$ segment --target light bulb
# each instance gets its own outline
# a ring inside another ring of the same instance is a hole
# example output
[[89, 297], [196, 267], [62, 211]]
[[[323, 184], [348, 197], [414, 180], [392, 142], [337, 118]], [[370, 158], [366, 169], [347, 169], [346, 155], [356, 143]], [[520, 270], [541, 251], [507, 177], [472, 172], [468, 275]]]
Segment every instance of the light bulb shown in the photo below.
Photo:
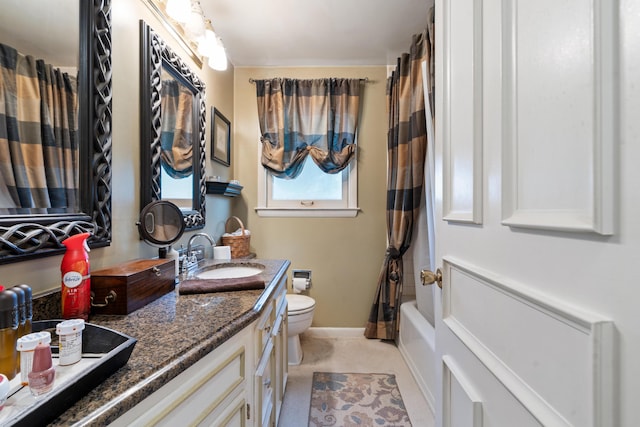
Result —
[[202, 9], [199, 1], [195, 1], [192, 5], [188, 20], [186, 21], [185, 28], [188, 33], [189, 33], [190, 37], [197, 40], [197, 39], [205, 34], [205, 22]]
[[198, 39], [198, 53], [203, 56], [212, 57], [216, 42], [216, 34], [210, 29], [206, 29], [203, 36]]
[[227, 69], [228, 63], [226, 55], [225, 49], [220, 38], [219, 37], [216, 41], [214, 48], [212, 56], [209, 57], [208, 65], [213, 69], [219, 71], [223, 71]]
[[168, 0], [166, 6], [166, 11], [169, 16], [175, 20], [179, 22], [188, 22], [191, 11], [191, 4], [190, 0]]

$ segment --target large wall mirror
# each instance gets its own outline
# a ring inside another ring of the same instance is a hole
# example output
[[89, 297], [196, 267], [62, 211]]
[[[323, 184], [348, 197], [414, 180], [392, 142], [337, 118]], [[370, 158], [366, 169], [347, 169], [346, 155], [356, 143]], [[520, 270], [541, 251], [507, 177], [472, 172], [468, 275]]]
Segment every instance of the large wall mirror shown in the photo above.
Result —
[[189, 67], [144, 21], [140, 21], [141, 43], [141, 208], [155, 200], [167, 200], [178, 206], [183, 213], [187, 230], [203, 228], [205, 224], [205, 202], [206, 186], [204, 173], [205, 169], [205, 85]]
[[[89, 244], [91, 248], [109, 246], [111, 239], [111, 32], [111, 0], [49, 0], [44, 8], [42, 2], [17, 0], [3, 0], [0, 27], [1, 78], [6, 80], [0, 86], [1, 109], [0, 134], [0, 265], [13, 262], [62, 253], [65, 249], [61, 242], [69, 236], [85, 232], [91, 233]], [[60, 110], [68, 120], [64, 125], [58, 127], [58, 119], [52, 119]], [[10, 87], [12, 73], [21, 77], [20, 88]], [[50, 95], [50, 88], [64, 86], [65, 95]], [[10, 68], [21, 63], [18, 74]]]

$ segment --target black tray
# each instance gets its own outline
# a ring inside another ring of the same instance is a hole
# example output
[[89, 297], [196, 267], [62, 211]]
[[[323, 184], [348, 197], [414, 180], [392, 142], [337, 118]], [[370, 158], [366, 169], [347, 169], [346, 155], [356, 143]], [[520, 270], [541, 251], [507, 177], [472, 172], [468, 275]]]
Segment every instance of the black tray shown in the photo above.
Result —
[[[82, 352], [83, 359], [99, 359], [98, 363], [89, 366], [78, 375], [62, 384], [57, 384], [57, 378], [52, 391], [35, 399], [34, 403], [5, 422], [12, 426], [32, 426], [48, 424], [90, 391], [127, 363], [137, 341], [136, 339], [107, 328], [86, 322], [83, 333]], [[49, 330], [52, 336], [51, 348], [54, 355], [58, 352], [57, 337], [55, 330], [56, 325], [63, 320], [34, 321], [32, 327], [33, 332]], [[0, 415], [10, 407], [6, 406]], [[10, 405], [10, 398], [5, 405]], [[5, 425], [3, 420], [0, 424]], [[23, 389], [20, 393], [24, 393]]]

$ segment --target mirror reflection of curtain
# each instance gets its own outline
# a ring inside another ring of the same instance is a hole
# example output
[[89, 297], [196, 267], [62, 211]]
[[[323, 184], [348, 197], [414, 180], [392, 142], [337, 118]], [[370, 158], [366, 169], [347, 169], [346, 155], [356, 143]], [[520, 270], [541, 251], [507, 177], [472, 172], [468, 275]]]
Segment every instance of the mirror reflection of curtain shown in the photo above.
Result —
[[164, 170], [170, 177], [178, 179], [191, 176], [193, 172], [193, 109], [194, 95], [187, 87], [171, 76], [164, 72], [161, 87], [161, 115], [162, 119], [161, 136], [161, 163]]
[[60, 213], [77, 211], [78, 167], [77, 78], [28, 55], [23, 55], [10, 46], [0, 44], [0, 178], [0, 213], [9, 214]]

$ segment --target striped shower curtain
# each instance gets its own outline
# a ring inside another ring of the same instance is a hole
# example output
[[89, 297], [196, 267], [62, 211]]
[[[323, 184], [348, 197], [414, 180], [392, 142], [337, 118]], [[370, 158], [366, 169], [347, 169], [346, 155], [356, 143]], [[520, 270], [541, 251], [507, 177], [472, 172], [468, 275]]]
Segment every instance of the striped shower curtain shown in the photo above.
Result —
[[276, 78], [265, 80], [255, 80], [262, 147], [262, 165], [273, 175], [280, 178], [291, 179], [297, 177], [302, 170], [306, 156], [310, 155], [317, 166], [323, 171], [331, 174], [341, 172], [355, 156], [361, 85], [360, 79], [333, 78], [315, 79], [303, 79]]
[[[389, 116], [389, 125], [387, 137], [388, 158], [387, 211], [387, 223], [388, 245], [378, 281], [377, 289], [365, 330], [365, 337], [392, 340], [397, 338], [399, 327], [399, 308], [402, 294], [403, 274], [403, 266], [402, 257], [411, 245], [413, 226], [418, 217], [423, 189], [425, 160], [427, 141], [424, 92], [421, 63], [426, 60], [430, 64], [433, 60], [433, 48], [428, 29], [423, 32], [413, 37], [410, 53], [404, 54], [398, 59], [397, 67], [387, 82], [387, 105]], [[429, 92], [434, 93], [431, 87]]]
[[23, 55], [9, 46], [0, 43], [0, 214], [64, 213], [77, 211], [78, 169], [77, 78], [28, 55]]

